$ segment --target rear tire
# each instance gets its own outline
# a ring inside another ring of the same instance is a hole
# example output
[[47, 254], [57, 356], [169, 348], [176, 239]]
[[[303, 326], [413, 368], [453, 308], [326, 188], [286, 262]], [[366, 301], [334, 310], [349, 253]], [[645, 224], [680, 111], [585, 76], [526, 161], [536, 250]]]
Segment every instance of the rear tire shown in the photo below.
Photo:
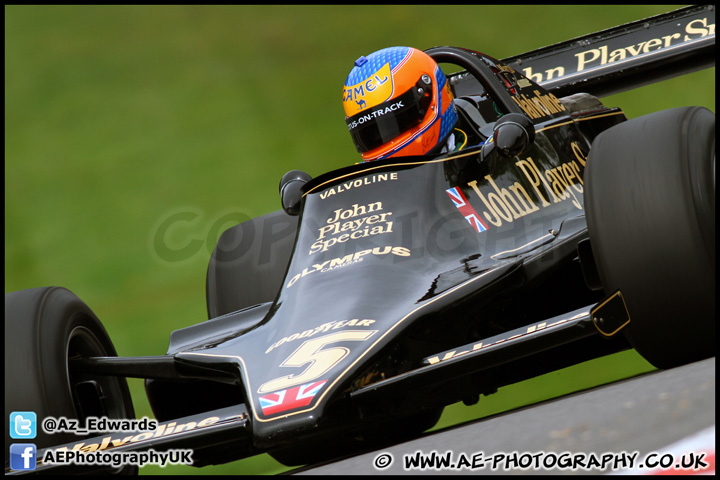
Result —
[[208, 318], [213, 318], [258, 304], [273, 301], [279, 292], [289, 263], [296, 236], [298, 225], [298, 217], [289, 215], [281, 210], [249, 220], [224, 231], [219, 239], [209, 262], [206, 281], [206, 294]]
[[589, 234], [595, 259], [605, 292], [621, 290], [627, 303], [631, 321], [625, 331], [629, 341], [642, 356], [658, 368], [671, 368], [715, 355], [715, 118], [713, 113], [702, 107], [688, 107], [657, 112], [619, 124], [598, 135], [592, 146], [585, 172], [585, 203]]
[[[67, 289], [56, 287], [42, 287], [5, 294], [5, 404], [6, 420], [13, 411], [31, 411], [37, 414], [37, 437], [29, 441], [39, 449], [66, 443], [82, 443], [83, 437], [68, 433], [45, 434], [41, 427], [41, 421], [46, 417], [78, 419], [83, 427], [87, 416], [134, 419], [134, 412], [127, 382], [123, 377], [95, 376], [73, 373], [68, 367], [68, 360], [75, 356], [117, 356], [115, 348], [101, 323], [87, 305]], [[117, 468], [103, 468], [98, 473], [115, 473], [134, 474], [139, 470], [133, 465]], [[6, 456], [10, 444], [24, 441], [11, 438], [6, 430]]]

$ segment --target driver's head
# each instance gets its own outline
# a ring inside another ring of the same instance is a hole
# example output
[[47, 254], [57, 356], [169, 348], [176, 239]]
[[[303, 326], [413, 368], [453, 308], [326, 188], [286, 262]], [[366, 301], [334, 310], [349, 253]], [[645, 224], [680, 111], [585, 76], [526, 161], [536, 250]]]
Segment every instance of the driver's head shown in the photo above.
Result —
[[343, 102], [348, 128], [358, 151], [366, 161], [398, 156], [423, 155], [431, 151], [443, 143], [455, 125], [457, 118], [449, 85], [443, 72], [432, 58], [421, 50], [409, 47], [389, 47], [359, 58], [347, 77], [343, 90]]

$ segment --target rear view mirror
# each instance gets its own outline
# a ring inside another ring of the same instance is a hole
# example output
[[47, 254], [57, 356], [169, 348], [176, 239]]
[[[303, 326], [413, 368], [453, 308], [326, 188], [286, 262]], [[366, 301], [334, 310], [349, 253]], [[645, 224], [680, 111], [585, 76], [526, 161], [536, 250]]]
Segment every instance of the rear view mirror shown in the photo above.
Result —
[[517, 113], [510, 113], [500, 118], [493, 129], [493, 142], [495, 147], [502, 156], [510, 158], [521, 154], [528, 150], [534, 141], [535, 137], [535, 129], [533, 123], [527, 116]]
[[302, 187], [313, 178], [305, 172], [298, 170], [292, 170], [283, 175], [279, 187], [283, 210], [290, 215], [298, 215], [300, 210], [300, 205], [302, 198]]

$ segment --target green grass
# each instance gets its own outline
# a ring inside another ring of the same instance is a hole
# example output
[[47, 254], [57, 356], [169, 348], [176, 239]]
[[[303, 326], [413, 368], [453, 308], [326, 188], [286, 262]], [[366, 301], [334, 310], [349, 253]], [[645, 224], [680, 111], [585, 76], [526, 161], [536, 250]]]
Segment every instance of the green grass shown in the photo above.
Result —
[[[501, 58], [676, 8], [672, 6], [29, 6], [5, 5], [5, 292], [47, 285], [67, 286], [90, 305], [103, 321], [121, 356], [164, 354], [171, 331], [205, 320], [205, 269], [217, 235], [216, 224], [227, 216], [237, 219], [258, 216], [280, 208], [276, 185], [284, 172], [298, 168], [315, 175], [359, 161], [344, 124], [340, 93], [344, 80], [356, 57], [390, 45], [409, 45], [424, 49], [438, 45], [467, 46]], [[646, 371], [648, 365], [628, 354], [615, 360], [587, 364], [503, 390], [472, 407], [451, 406], [442, 418], [440, 427], [488, 415], [501, 409]], [[714, 68], [604, 99], [607, 105], [623, 107], [630, 117], [677, 106], [702, 105], [715, 110]], [[245, 461], [199, 470], [190, 467], [146, 468], [141, 473], [276, 473], [284, 469], [264, 455]], [[165, 252], [199, 241], [197, 250], [178, 261], [166, 261], [154, 242], [160, 225], [174, 213], [194, 213], [192, 220], [176, 224], [165, 238]], [[138, 416], [152, 415], [140, 381], [130, 381]]]

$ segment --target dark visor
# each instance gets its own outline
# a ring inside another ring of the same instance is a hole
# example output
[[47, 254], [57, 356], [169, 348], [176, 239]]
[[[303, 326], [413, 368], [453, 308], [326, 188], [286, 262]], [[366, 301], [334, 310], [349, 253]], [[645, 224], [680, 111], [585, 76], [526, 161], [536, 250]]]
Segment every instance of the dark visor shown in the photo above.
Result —
[[420, 124], [424, 118], [432, 99], [432, 81], [426, 83], [420, 78], [415, 86], [397, 97], [346, 119], [349, 130], [357, 149], [359, 153], [364, 153], [380, 146], [395, 138], [406, 131]]

